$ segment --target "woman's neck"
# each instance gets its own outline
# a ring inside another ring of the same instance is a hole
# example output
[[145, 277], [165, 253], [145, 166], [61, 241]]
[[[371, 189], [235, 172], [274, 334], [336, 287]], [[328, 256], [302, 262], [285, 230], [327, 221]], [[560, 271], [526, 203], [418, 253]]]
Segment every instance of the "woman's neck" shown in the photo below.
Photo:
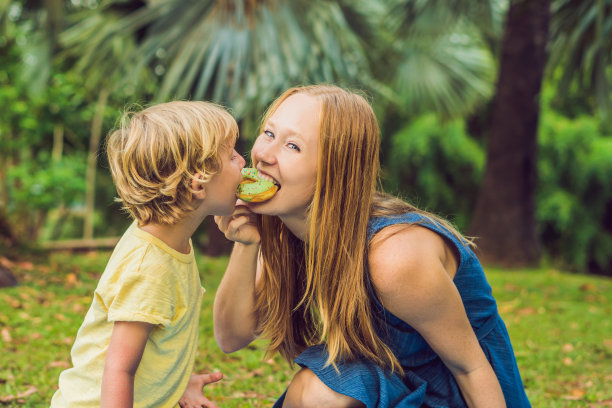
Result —
[[279, 217], [283, 223], [296, 237], [305, 242], [307, 241], [309, 230], [308, 217], [305, 215], [301, 217], [291, 216], [283, 217], [281, 216]]

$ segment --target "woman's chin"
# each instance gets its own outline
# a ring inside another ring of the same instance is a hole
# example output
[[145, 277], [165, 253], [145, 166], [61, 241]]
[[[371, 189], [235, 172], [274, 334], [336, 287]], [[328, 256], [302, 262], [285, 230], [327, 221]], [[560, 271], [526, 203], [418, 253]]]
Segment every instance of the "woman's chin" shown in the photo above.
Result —
[[250, 202], [246, 203], [250, 210], [255, 213], [257, 214], [264, 215], [277, 215], [275, 214], [271, 214], [270, 211], [270, 203], [274, 198], [274, 197], [269, 200], [258, 202]]

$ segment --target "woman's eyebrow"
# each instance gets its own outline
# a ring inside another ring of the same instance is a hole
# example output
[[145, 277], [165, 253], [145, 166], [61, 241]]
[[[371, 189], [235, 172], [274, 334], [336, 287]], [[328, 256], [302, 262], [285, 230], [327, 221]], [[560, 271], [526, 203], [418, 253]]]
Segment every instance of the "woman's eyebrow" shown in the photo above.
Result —
[[[302, 139], [301, 133], [292, 128], [288, 127], [283, 127], [285, 128], [282, 128], [284, 134], [288, 136], [294, 136], [298, 137]], [[276, 131], [279, 131], [274, 121], [270, 120], [266, 121], [266, 126], [270, 127]]]

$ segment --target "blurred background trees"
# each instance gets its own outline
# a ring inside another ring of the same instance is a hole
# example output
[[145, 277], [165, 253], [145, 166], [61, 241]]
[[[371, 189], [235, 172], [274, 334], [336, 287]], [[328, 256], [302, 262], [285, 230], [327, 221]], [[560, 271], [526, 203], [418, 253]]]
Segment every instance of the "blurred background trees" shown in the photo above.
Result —
[[[174, 99], [206, 99], [228, 106], [239, 122], [242, 136], [240, 151], [247, 155], [264, 108], [287, 87], [301, 84], [329, 82], [366, 91], [378, 115], [382, 131], [383, 182], [387, 190], [453, 220], [461, 230], [474, 234], [487, 262], [518, 266], [537, 263], [542, 259], [576, 271], [612, 274], [612, 149], [609, 81], [611, 76], [612, 28], [612, 0], [373, 0], [365, 2], [350, 0], [44, 0], [0, 0], [0, 155], [0, 252], [16, 256], [20, 248], [66, 239], [118, 236], [129, 221], [112, 201], [115, 193], [102, 150], [103, 139], [128, 104], [144, 105]], [[195, 241], [213, 254], [228, 249], [222, 239], [204, 225]]]

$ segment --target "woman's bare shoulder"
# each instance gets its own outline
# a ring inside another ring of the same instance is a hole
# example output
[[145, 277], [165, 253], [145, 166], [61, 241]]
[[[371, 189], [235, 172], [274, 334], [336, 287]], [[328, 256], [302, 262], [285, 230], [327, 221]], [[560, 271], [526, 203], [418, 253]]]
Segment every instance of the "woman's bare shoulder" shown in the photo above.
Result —
[[387, 309], [418, 330], [423, 330], [428, 322], [435, 320], [435, 313], [442, 307], [441, 303], [456, 297], [456, 290], [449, 273], [447, 244], [440, 235], [423, 226], [403, 224], [385, 228], [372, 240], [368, 257], [369, 272], [372, 283], [379, 299]]
[[374, 236], [370, 244], [368, 258], [368, 265], [372, 281], [377, 290], [386, 291], [402, 286], [407, 280], [413, 283], [428, 279], [428, 275], [439, 272], [440, 268], [444, 269], [445, 260], [448, 255], [448, 248], [446, 243], [440, 235], [425, 227], [415, 224], [396, 224], [383, 229]]

